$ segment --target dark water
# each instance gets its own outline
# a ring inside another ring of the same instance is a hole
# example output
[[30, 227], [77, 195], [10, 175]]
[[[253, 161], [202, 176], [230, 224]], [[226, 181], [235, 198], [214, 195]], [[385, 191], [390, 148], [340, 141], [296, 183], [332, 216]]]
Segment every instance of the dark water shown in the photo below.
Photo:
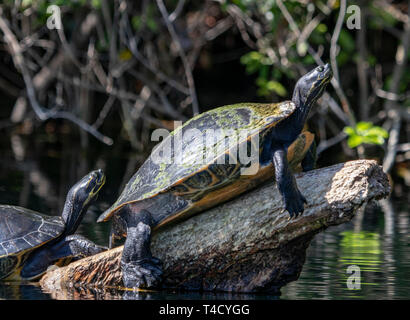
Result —
[[[393, 200], [369, 204], [365, 210], [360, 210], [351, 222], [336, 227], [332, 227], [317, 235], [309, 247], [304, 267], [299, 279], [282, 288], [281, 299], [410, 299], [410, 220], [408, 194], [402, 191], [401, 197]], [[100, 194], [100, 200], [91, 207], [79, 229], [79, 233], [102, 245], [107, 245], [108, 239], [109, 224], [96, 224], [97, 216], [114, 201], [118, 192], [144, 158], [144, 156], [124, 152], [121, 147], [111, 148], [95, 148], [96, 142], [92, 141], [84, 146], [60, 135], [59, 138], [45, 132], [33, 138], [29, 135], [13, 132], [0, 138], [0, 145], [2, 153], [0, 160], [0, 203], [18, 205], [51, 215], [60, 215], [68, 189], [82, 176], [91, 170], [102, 167], [107, 173], [107, 182]], [[0, 283], [0, 299], [201, 299], [276, 299], [280, 297], [268, 295], [154, 292], [144, 293], [102, 292], [93, 292], [85, 290], [68, 293], [50, 294], [43, 292], [40, 287], [35, 285]], [[349, 276], [346, 272], [349, 265], [359, 266], [361, 273], [361, 289], [349, 290], [346, 283]]]
[[[316, 236], [307, 252], [307, 258], [301, 275], [298, 281], [289, 284], [282, 289], [282, 298], [289, 299], [410, 299], [410, 264], [409, 205], [401, 201], [389, 202], [383, 201], [378, 203], [379, 207], [369, 204], [364, 212], [359, 212], [351, 222], [330, 228]], [[349, 265], [356, 265], [360, 267], [361, 275], [361, 290], [349, 290], [346, 284], [347, 278], [351, 275], [346, 273]]]

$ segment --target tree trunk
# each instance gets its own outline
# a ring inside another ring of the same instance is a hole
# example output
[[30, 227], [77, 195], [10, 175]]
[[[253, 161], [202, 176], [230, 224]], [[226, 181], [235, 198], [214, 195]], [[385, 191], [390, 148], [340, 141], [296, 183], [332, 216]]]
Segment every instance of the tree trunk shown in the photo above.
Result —
[[[164, 287], [185, 289], [239, 292], [276, 292], [287, 283], [298, 278], [305, 260], [306, 250], [315, 234], [332, 225], [336, 225], [351, 220], [357, 209], [368, 201], [385, 197], [389, 194], [390, 188], [387, 176], [376, 162], [371, 160], [358, 160], [327, 167], [296, 175], [297, 183], [308, 202], [303, 215], [293, 220], [288, 220], [289, 214], [283, 211], [282, 201], [275, 183], [268, 183], [231, 201], [190, 218], [183, 222], [162, 228], [154, 233], [151, 246], [153, 254], [164, 262]], [[49, 292], [75, 286], [91, 288], [116, 287], [122, 285], [120, 263], [122, 246], [78, 261], [65, 267], [49, 271], [41, 280], [42, 288]]]

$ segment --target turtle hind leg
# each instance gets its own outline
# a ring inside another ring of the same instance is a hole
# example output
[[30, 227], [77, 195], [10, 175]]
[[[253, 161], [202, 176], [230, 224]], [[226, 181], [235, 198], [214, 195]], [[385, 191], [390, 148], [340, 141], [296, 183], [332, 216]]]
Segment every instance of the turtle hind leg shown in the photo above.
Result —
[[312, 170], [316, 167], [317, 154], [316, 151], [316, 144], [314, 140], [313, 141], [310, 147], [301, 163], [302, 168], [303, 172], [306, 172]]
[[51, 251], [46, 248], [39, 248], [39, 249], [31, 253], [27, 259], [20, 273], [21, 278], [25, 280], [34, 280], [40, 277], [47, 269], [54, 262], [51, 257]]
[[121, 214], [127, 226], [127, 236], [122, 255], [121, 264], [124, 286], [128, 288], [142, 288], [157, 287], [160, 285], [162, 273], [162, 264], [160, 260], [152, 256], [150, 248], [151, 238], [151, 229], [153, 222], [151, 215], [147, 210], [143, 210], [137, 209], [131, 205], [127, 205], [123, 210]]

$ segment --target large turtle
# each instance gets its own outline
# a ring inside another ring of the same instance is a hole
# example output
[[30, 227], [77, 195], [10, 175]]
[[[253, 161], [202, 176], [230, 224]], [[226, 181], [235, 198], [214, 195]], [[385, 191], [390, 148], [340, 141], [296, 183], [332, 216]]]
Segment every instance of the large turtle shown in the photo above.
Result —
[[74, 234], [86, 212], [88, 207], [97, 197], [99, 191], [105, 182], [105, 176], [102, 170], [96, 170], [86, 175], [70, 189], [67, 196], [62, 216], [47, 216], [25, 208], [8, 205], [0, 205], [0, 279], [9, 280], [34, 280], [40, 277], [50, 265], [55, 264], [60, 266], [65, 265], [72, 260], [98, 253], [106, 249], [97, 245], [83, 237]]
[[[204, 210], [236, 196], [275, 176], [278, 188], [283, 199], [285, 208], [292, 218], [303, 213], [306, 200], [299, 190], [292, 172], [299, 165], [305, 171], [313, 169], [315, 160], [315, 149], [312, 134], [302, 131], [311, 107], [322, 94], [332, 76], [331, 67], [327, 64], [316, 68], [299, 79], [295, 87], [292, 100], [274, 104], [244, 103], [217, 108], [196, 116], [175, 130], [159, 144], [125, 187], [117, 201], [99, 217], [98, 222], [106, 221], [116, 214], [117, 220], [123, 223], [117, 225], [116, 233], [127, 234], [121, 261], [124, 283], [126, 287], [149, 287], [158, 285], [162, 274], [160, 261], [152, 256], [150, 249], [151, 229]], [[256, 172], [252, 161], [244, 163], [241, 159], [239, 150], [246, 150], [249, 155], [256, 148], [257, 161]], [[228, 132], [228, 137], [220, 133], [209, 145], [209, 138], [203, 144], [203, 133], [211, 130]], [[240, 138], [226, 146], [226, 140], [233, 136]]]

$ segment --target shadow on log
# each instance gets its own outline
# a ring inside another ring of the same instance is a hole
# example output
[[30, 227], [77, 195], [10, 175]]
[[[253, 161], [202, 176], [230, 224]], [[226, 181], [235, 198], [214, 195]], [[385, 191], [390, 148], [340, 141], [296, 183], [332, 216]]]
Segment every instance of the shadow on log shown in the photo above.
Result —
[[[296, 175], [297, 185], [308, 201], [303, 215], [294, 220], [288, 221], [288, 213], [283, 211], [281, 198], [274, 183], [268, 183], [231, 201], [190, 218], [183, 222], [165, 227], [154, 233], [152, 240], [152, 253], [164, 262], [164, 287], [194, 290], [241, 292], [264, 292], [277, 293], [283, 285], [298, 278], [305, 260], [306, 250], [315, 234], [330, 226], [340, 224], [352, 219], [357, 209], [368, 201], [388, 196], [390, 188], [387, 176], [376, 162], [371, 160], [358, 160], [327, 167]], [[78, 286], [86, 288], [97, 288], [122, 286], [120, 262], [122, 246], [78, 261], [65, 267], [49, 271], [41, 280], [42, 288], [48, 292]]]

